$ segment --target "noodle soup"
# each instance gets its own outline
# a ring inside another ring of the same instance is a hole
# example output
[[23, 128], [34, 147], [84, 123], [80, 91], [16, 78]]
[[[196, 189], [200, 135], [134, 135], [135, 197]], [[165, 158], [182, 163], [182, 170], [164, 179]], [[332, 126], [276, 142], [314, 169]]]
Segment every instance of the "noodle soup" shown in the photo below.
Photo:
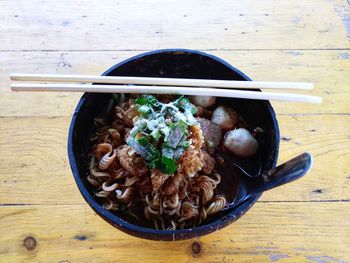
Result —
[[[155, 240], [177, 240], [186, 239], [207, 234], [224, 227], [238, 219], [257, 201], [259, 195], [253, 196], [234, 209], [223, 211], [219, 210], [225, 205], [232, 202], [240, 188], [240, 173], [231, 166], [223, 164], [217, 153], [223, 150], [235, 152], [231, 154], [243, 155], [238, 146], [230, 149], [231, 142], [240, 137], [249, 138], [248, 134], [257, 139], [262, 169], [270, 169], [276, 165], [279, 145], [279, 131], [275, 114], [269, 102], [264, 101], [224, 98], [217, 98], [214, 105], [210, 99], [204, 101], [199, 98], [187, 98], [191, 104], [195, 105], [197, 112], [192, 114], [200, 126], [203, 139], [201, 148], [189, 137], [198, 138], [197, 128], [188, 125], [186, 139], [178, 141], [184, 149], [176, 151], [180, 156], [166, 159], [158, 158], [147, 159], [131, 148], [136, 144], [129, 144], [125, 135], [134, 128], [134, 112], [137, 96], [127, 95], [123, 98], [118, 95], [94, 93], [85, 93], [79, 102], [72, 119], [68, 137], [68, 150], [70, 165], [79, 190], [87, 202], [98, 215], [118, 229], [134, 236]], [[217, 57], [193, 50], [174, 49], [153, 51], [136, 56], [118, 64], [106, 71], [103, 75], [114, 76], [169, 77], [233, 80], [250, 80], [244, 74]], [[221, 119], [222, 109], [216, 111], [214, 120], [221, 125], [221, 134], [217, 126], [208, 126], [208, 122], [212, 122], [215, 109], [221, 106], [231, 108], [227, 115], [235, 120], [235, 127]], [[137, 170], [140, 176], [126, 169], [125, 162], [123, 167], [119, 161], [122, 156], [128, 156], [135, 159], [131, 168], [135, 166], [141, 168]], [[175, 102], [181, 96], [171, 97], [154, 95], [158, 102], [166, 104]], [[180, 163], [192, 162], [192, 158], [185, 158], [193, 155], [197, 156], [191, 169], [197, 170], [193, 175], [188, 168], [178, 168]], [[151, 140], [151, 144], [163, 155], [162, 143], [166, 135], [161, 134], [158, 145]], [[237, 131], [226, 136], [228, 141], [224, 147], [224, 136], [231, 130]], [[160, 167], [164, 162], [171, 168], [167, 171]], [[184, 175], [176, 175], [178, 169], [187, 170]], [[254, 141], [248, 140], [250, 149], [254, 151]], [[206, 142], [207, 134], [216, 135]], [[187, 151], [191, 150], [195, 146], [194, 152], [181, 156]], [[139, 135], [134, 134], [134, 140], [139, 141]], [[171, 192], [171, 184], [175, 185], [175, 192]], [[211, 162], [207, 160], [214, 160], [214, 165], [205, 166]], [[151, 131], [144, 131], [149, 137]], [[175, 160], [175, 167], [169, 159]], [[176, 168], [176, 173], [169, 173]], [[158, 137], [155, 131], [152, 136]], [[154, 171], [158, 167], [159, 172]]]
[[250, 133], [244, 119], [231, 107], [226, 106], [214, 97], [192, 97], [165, 95], [154, 96], [150, 95], [128, 95], [114, 94], [107, 105], [111, 105], [103, 115], [94, 119], [95, 130], [90, 138], [89, 165], [87, 179], [93, 189], [95, 198], [101, 203], [104, 208], [136, 224], [163, 230], [172, 230], [196, 227], [208, 221], [227, 205], [227, 195], [232, 202], [234, 189], [226, 194], [221, 184], [223, 176], [232, 176], [232, 174], [222, 174], [225, 166], [224, 159], [216, 153], [217, 148], [245, 158], [254, 157], [258, 148], [257, 138], [262, 129], [258, 128]]

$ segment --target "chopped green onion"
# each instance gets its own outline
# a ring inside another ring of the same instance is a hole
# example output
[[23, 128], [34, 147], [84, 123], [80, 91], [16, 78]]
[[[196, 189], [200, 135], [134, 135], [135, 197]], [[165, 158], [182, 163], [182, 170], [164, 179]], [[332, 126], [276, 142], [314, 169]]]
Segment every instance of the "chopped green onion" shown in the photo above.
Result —
[[135, 104], [142, 105], [146, 105], [147, 103], [147, 102], [146, 98], [142, 97], [138, 97], [137, 99], [136, 97]]
[[193, 114], [195, 114], [197, 111], [196, 107], [189, 101], [189, 99], [183, 96], [181, 96], [181, 97], [177, 99], [176, 103], [178, 106], [180, 108], [185, 111], [188, 111], [192, 113]]
[[186, 132], [188, 127], [188, 125], [185, 121], [181, 120], [180, 120], [176, 123], [176, 127], [178, 127], [184, 132]]
[[142, 116], [146, 116], [151, 112], [151, 108], [150, 107], [146, 105], [143, 105], [139, 107], [138, 106], [137, 110], [141, 115]]
[[142, 137], [137, 140], [137, 141], [140, 145], [145, 146], [149, 144], [149, 141], [144, 137]]
[[175, 149], [180, 142], [184, 134], [184, 133], [179, 127], [175, 127], [175, 128], [171, 130], [167, 139], [166, 144], [167, 146]]
[[159, 103], [158, 102], [156, 98], [154, 96], [148, 95], [149, 96], [142, 97], [138, 97], [135, 101], [136, 104], [143, 105], [154, 106]]
[[139, 117], [130, 133], [127, 143], [139, 154], [145, 159], [148, 166], [153, 169], [158, 169], [167, 174], [173, 174], [176, 170], [176, 162], [182, 155], [192, 142], [186, 140], [189, 125], [193, 125], [197, 123], [193, 116], [195, 108], [186, 97], [182, 96], [173, 102], [167, 104], [161, 103], [153, 96], [152, 95], [141, 96], [135, 99], [135, 109], [139, 112]]
[[164, 172], [168, 174], [173, 174], [176, 170], [176, 164], [175, 160], [163, 156], [161, 159], [161, 161], [163, 165], [163, 167], [161, 167], [163, 171]]
[[127, 141], [127, 144], [131, 147], [140, 155], [145, 159], [147, 160], [151, 160], [153, 157], [153, 155], [143, 146], [134, 139], [135, 138], [129, 137]]
[[176, 160], [178, 160], [182, 155], [185, 151], [183, 147], [177, 147], [174, 152], [174, 154], [173, 158]]
[[158, 128], [157, 130], [153, 130], [150, 135], [153, 137], [156, 142], [158, 142], [161, 136], [161, 134]]

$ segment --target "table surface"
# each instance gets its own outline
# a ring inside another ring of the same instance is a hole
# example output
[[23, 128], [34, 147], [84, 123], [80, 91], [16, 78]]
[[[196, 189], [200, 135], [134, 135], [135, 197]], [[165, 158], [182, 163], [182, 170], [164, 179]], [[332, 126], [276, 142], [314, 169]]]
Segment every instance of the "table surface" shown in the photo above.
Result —
[[[0, 262], [182, 262], [350, 262], [350, 10], [349, 3], [341, 0], [243, 1], [218, 0], [214, 1], [162, 1], [158, 0], [112, 1], [86, 1], [1, 0], [0, 11]], [[74, 181], [67, 158], [67, 134], [72, 114], [81, 94], [55, 93], [12, 93], [9, 89], [9, 74], [16, 72], [35, 73], [98, 74], [118, 62], [145, 51], [171, 47], [196, 49], [219, 56], [244, 72], [254, 80], [287, 81], [306, 81], [315, 83], [315, 88], [310, 94], [324, 97], [321, 105], [273, 102], [281, 129], [280, 163], [304, 151], [310, 152], [314, 157], [313, 169], [307, 176], [294, 183], [267, 192], [241, 219], [220, 231], [196, 239], [174, 242], [157, 242], [134, 238], [115, 229], [95, 214], [82, 198]]]

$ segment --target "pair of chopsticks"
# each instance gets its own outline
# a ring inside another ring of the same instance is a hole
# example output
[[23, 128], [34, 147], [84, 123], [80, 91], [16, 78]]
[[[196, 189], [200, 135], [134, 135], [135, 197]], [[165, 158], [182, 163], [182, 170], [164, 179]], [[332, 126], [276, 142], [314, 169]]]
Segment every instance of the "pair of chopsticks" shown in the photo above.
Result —
[[[321, 103], [322, 98], [314, 96], [286, 93], [252, 91], [251, 89], [302, 90], [311, 90], [313, 87], [313, 83], [290, 82], [273, 82], [251, 81], [218, 80], [198, 79], [164, 78], [138, 77], [102, 76], [78, 75], [40, 74], [11, 74], [10, 79], [14, 81], [60, 82], [68, 82], [69, 84], [65, 84], [15, 83], [11, 83], [11, 89], [14, 91], [52, 91], [75, 92], [119, 93], [167, 94], [175, 94], [204, 96], [227, 97], [248, 99], [265, 100], [274, 100], [298, 102], [313, 103]], [[70, 84], [77, 81], [78, 84]], [[88, 85], [92, 83], [97, 83], [99, 84]]]

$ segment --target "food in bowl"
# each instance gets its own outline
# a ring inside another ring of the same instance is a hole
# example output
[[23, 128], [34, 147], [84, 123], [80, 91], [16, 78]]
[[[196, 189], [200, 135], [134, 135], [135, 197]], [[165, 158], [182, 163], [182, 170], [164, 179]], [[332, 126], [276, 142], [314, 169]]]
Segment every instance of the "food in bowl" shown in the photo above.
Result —
[[[227, 204], [227, 198], [224, 192], [217, 190], [224, 176], [230, 175], [219, 172], [225, 163], [216, 150], [228, 151], [242, 158], [248, 158], [256, 155], [259, 145], [256, 132], [250, 133], [246, 122], [233, 107], [221, 104], [215, 97], [206, 97], [198, 96], [190, 97], [170, 95], [132, 95], [114, 94], [107, 111], [104, 116], [95, 118], [95, 131], [90, 139], [89, 170], [87, 180], [93, 188], [95, 198], [102, 204], [104, 208], [141, 225], [156, 229], [171, 230], [190, 228], [201, 225], [223, 209]], [[262, 129], [254, 129], [260, 133]]]
[[[158, 230], [146, 219], [142, 220], [143, 211], [141, 206], [137, 212], [140, 216], [139, 220], [124, 212], [104, 209], [102, 199], [95, 197], [96, 189], [87, 180], [89, 165], [90, 139], [97, 130], [93, 123], [98, 119], [104, 119], [111, 123], [113, 116], [105, 116], [104, 112], [113, 114], [113, 106], [110, 102], [112, 95], [99, 93], [86, 93], [81, 97], [73, 115], [68, 136], [68, 154], [71, 168], [78, 188], [87, 203], [96, 213], [100, 217], [116, 228], [128, 234], [141, 238], [155, 240], [182, 240], [205, 235], [223, 228], [237, 220], [242, 216], [254, 205], [261, 195], [259, 194], [252, 196], [235, 208], [218, 212], [197, 227], [172, 230]], [[182, 49], [167, 49], [165, 50], [157, 50], [140, 54], [119, 63], [108, 69], [103, 75], [108, 76], [128, 76], [182, 78], [236, 80], [250, 81], [249, 77], [236, 68], [219, 58], [199, 51]], [[269, 101], [222, 98], [216, 98], [216, 105], [226, 105], [234, 108], [245, 121], [249, 131], [253, 131], [255, 127], [261, 127], [263, 132], [258, 139], [259, 145], [259, 152], [255, 158], [245, 160], [260, 164], [263, 171], [269, 170], [275, 167], [277, 162], [279, 149], [279, 128], [275, 113]], [[245, 195], [246, 185], [250, 190], [259, 187], [261, 181], [259, 177], [252, 180], [239, 173], [237, 175], [229, 164], [227, 169], [223, 169], [222, 174], [229, 174], [221, 177], [221, 183], [217, 185], [216, 191], [222, 188], [228, 202], [232, 202], [231, 197]], [[226, 179], [234, 179], [227, 183]]]

